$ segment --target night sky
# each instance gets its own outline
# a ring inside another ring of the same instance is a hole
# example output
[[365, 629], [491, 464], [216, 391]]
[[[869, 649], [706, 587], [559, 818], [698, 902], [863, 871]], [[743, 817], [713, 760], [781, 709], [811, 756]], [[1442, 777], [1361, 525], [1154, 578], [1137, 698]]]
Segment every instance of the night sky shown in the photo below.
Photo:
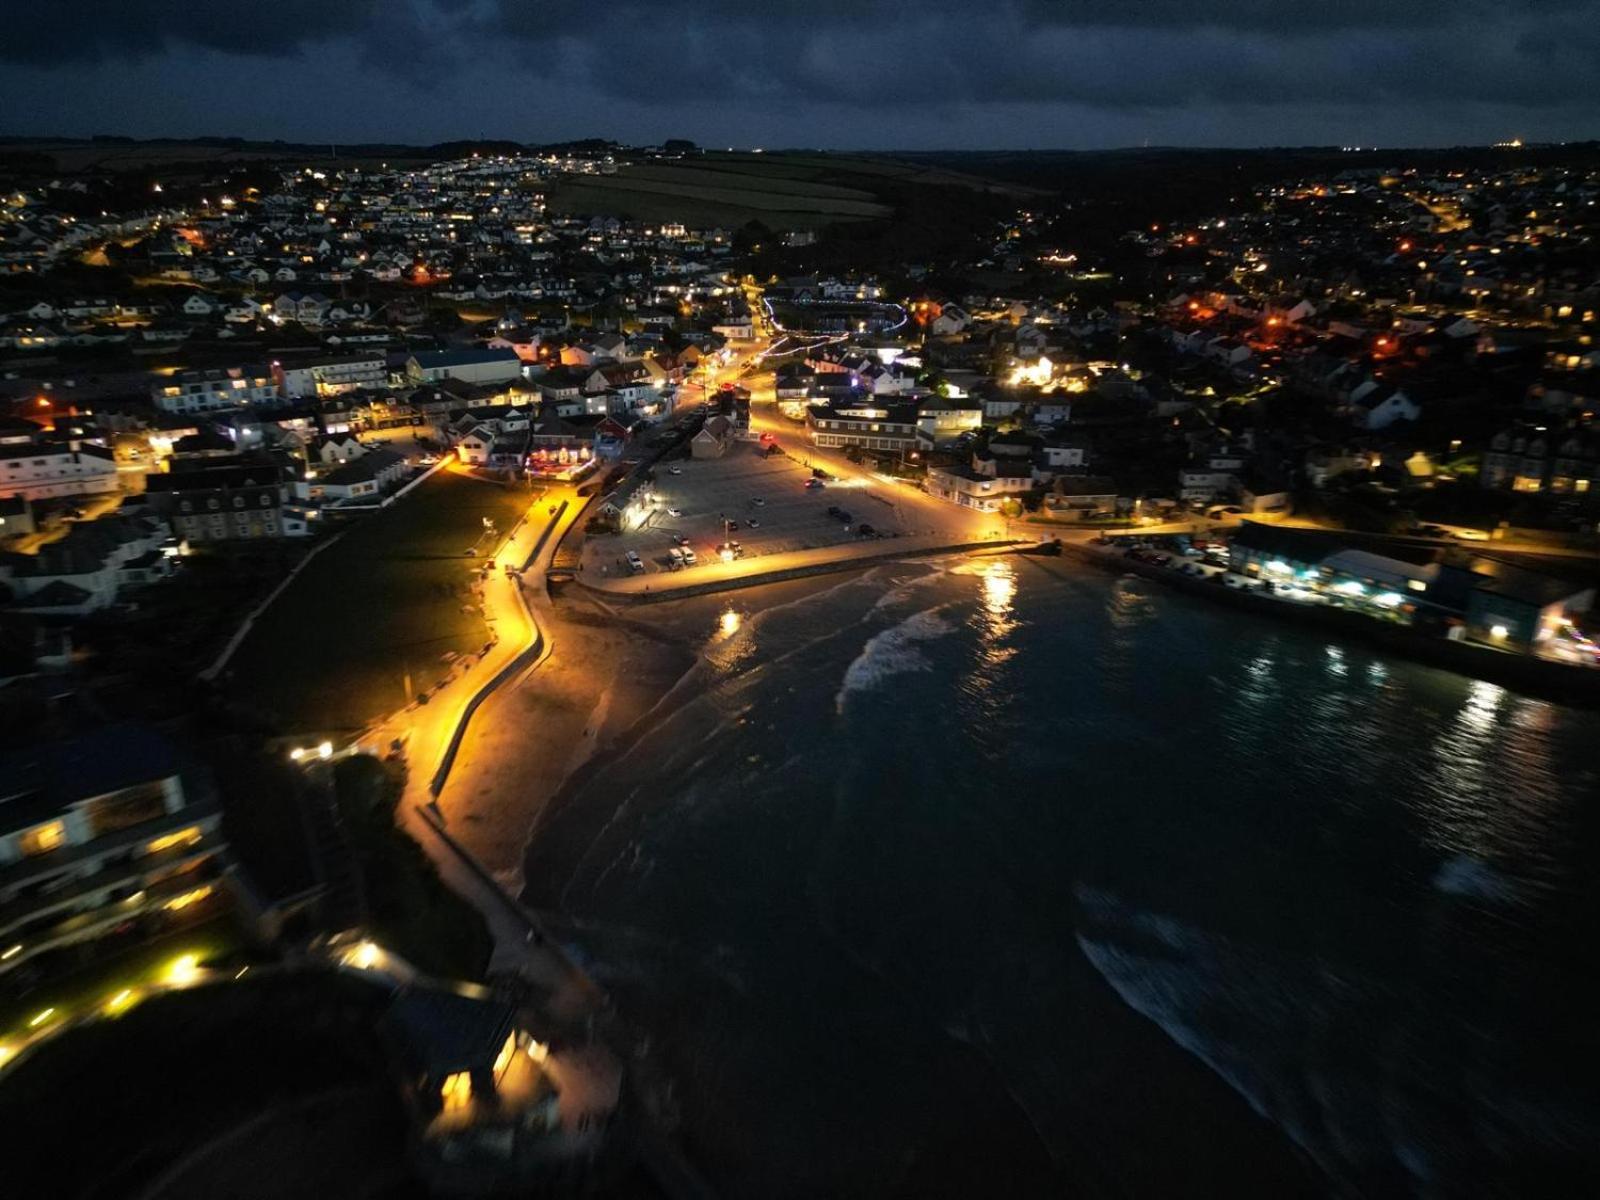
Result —
[[1600, 0], [858, 0], [811, 0], [800, 5], [727, 0], [0, 0], [0, 134], [224, 135], [314, 141], [434, 141], [491, 136], [532, 142], [603, 136], [637, 144], [684, 136], [707, 145], [852, 148], [1090, 148], [1131, 145], [1452, 144], [1506, 139], [1571, 140], [1600, 136]]

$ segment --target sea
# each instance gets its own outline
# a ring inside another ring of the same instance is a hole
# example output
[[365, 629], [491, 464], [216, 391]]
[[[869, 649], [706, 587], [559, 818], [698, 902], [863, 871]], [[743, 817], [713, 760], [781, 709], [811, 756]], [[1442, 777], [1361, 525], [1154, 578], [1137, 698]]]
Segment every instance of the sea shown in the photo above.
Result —
[[1594, 1194], [1600, 1160], [1600, 713], [1562, 707], [1063, 559], [1004, 557], [895, 564], [831, 581], [776, 605], [738, 594], [696, 614], [702, 655], [631, 741], [605, 754], [540, 825], [527, 855], [528, 900], [571, 919], [574, 944], [649, 1034], [650, 1071], [691, 1158], [723, 1196], [1448, 1196]]

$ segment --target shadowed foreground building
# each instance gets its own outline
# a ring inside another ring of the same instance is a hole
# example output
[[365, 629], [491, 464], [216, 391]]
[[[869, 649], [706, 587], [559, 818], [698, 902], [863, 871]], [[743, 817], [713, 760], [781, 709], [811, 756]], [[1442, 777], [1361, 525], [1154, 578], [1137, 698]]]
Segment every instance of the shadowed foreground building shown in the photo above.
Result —
[[155, 732], [135, 726], [113, 726], [17, 751], [0, 758], [0, 986], [15, 972], [34, 972], [44, 955], [119, 931], [158, 930], [207, 909], [204, 902], [221, 890], [220, 812], [210, 802], [197, 802], [186, 795], [178, 758], [170, 744]]
[[594, 1182], [596, 1170], [623, 1165], [611, 1127], [621, 1095], [621, 1069], [611, 1056], [596, 1045], [562, 1049], [536, 1037], [527, 1027], [528, 1012], [478, 986], [412, 983], [398, 991], [384, 1022], [412, 1123], [412, 1147], [416, 1167], [434, 1190], [451, 1195], [486, 1195], [531, 1187], [586, 1186]]

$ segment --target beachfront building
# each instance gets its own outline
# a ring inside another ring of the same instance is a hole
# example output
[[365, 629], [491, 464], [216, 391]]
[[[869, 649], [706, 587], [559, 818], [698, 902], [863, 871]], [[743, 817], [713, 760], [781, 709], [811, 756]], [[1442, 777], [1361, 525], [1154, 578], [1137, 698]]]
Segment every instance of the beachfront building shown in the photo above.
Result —
[[811, 404], [806, 411], [807, 434], [812, 444], [820, 448], [846, 448], [903, 453], [918, 449], [918, 415], [916, 407], [911, 405], [880, 406], [856, 405], [845, 409]]
[[198, 803], [186, 793], [175, 750], [158, 733], [138, 726], [115, 726], [36, 745], [0, 758], [0, 978], [59, 949], [94, 940], [130, 924], [150, 934], [205, 909], [204, 902], [217, 892], [222, 850], [219, 812], [212, 804]]
[[1475, 556], [1472, 565], [1476, 577], [1466, 608], [1466, 628], [1469, 638], [1523, 650], [1536, 649], [1562, 634], [1574, 618], [1590, 611], [1596, 596], [1595, 587], [1519, 567], [1489, 556]]
[[928, 468], [926, 486], [929, 494], [951, 503], [985, 512], [997, 512], [1007, 499], [1018, 497], [1034, 488], [1034, 484], [1025, 460], [1019, 467], [1011, 468], [1001, 465], [996, 475], [983, 473], [963, 464]]
[[412, 1159], [432, 1190], [453, 1195], [486, 1195], [539, 1190], [563, 1181], [579, 1192], [576, 1181], [605, 1154], [619, 1149], [607, 1144], [606, 1133], [621, 1097], [621, 1068], [615, 1059], [598, 1046], [553, 1047], [530, 1030], [525, 1013], [481, 987], [407, 985], [398, 993], [384, 1019], [384, 1031], [394, 1057], [413, 1132]]

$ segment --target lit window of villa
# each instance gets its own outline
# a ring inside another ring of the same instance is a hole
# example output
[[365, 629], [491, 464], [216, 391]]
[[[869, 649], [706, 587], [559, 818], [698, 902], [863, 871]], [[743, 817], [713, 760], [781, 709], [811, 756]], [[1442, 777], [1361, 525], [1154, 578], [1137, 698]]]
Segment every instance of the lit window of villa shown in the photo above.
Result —
[[19, 840], [20, 849], [25, 856], [37, 856], [53, 851], [64, 843], [66, 839], [64, 824], [58, 820], [30, 829]]

